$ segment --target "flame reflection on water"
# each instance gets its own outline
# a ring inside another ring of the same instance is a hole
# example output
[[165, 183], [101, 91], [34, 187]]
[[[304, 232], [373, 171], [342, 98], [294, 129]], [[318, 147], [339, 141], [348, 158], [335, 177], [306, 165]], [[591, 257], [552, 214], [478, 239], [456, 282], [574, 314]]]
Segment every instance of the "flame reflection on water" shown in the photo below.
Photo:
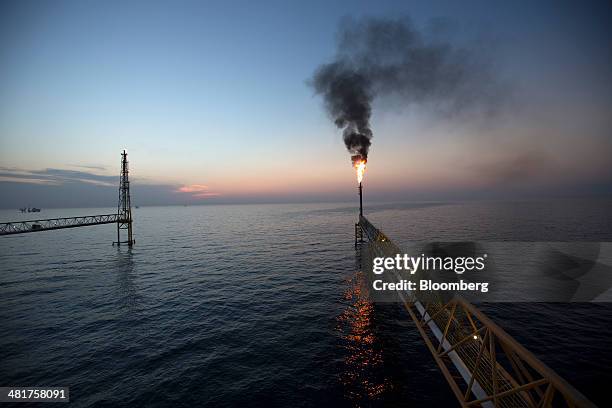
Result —
[[374, 308], [364, 283], [365, 278], [363, 272], [358, 271], [353, 277], [347, 280], [348, 287], [344, 294], [344, 299], [348, 307], [337, 317], [337, 328], [344, 353], [342, 369], [339, 375], [339, 379], [344, 389], [345, 397], [356, 406], [369, 405], [372, 401], [382, 400], [385, 393], [391, 389], [391, 381], [385, 376], [384, 369], [383, 350], [374, 330], [373, 318]]

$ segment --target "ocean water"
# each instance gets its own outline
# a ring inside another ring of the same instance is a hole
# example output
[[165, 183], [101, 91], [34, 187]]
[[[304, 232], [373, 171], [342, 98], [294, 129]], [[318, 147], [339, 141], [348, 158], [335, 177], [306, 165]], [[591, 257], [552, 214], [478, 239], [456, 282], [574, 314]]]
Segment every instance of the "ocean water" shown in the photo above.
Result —
[[[116, 232], [114, 224], [0, 237], [0, 386], [69, 386], [73, 406], [308, 406], [457, 406], [454, 397], [408, 316], [400, 306], [369, 303], [358, 268], [353, 244], [356, 209], [352, 203], [330, 204], [145, 207], [134, 209], [136, 246], [112, 247]], [[398, 243], [428, 240], [612, 241], [612, 200], [560, 200], [507, 203], [425, 203], [368, 205], [365, 215]], [[603, 391], [611, 379], [612, 307], [608, 304], [482, 304], [486, 313], [537, 356], [600, 406], [610, 405]], [[110, 213], [114, 209], [63, 209], [30, 214], [1, 210], [1, 221]]]

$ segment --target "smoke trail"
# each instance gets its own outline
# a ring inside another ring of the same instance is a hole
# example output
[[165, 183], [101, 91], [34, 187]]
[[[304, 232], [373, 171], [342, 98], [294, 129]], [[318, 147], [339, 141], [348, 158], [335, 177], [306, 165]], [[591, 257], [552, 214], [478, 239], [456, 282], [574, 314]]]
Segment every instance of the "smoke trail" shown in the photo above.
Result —
[[323, 96], [327, 110], [337, 126], [342, 129], [345, 144], [350, 154], [367, 159], [373, 133], [370, 124], [373, 99], [394, 95], [402, 104], [431, 103], [443, 111], [452, 112], [488, 103], [494, 89], [494, 82], [483, 56], [469, 50], [453, 46], [449, 40], [429, 39], [414, 27], [408, 19], [391, 19], [369, 18], [358, 21], [344, 20], [339, 33], [337, 55], [335, 61], [321, 66], [315, 73], [312, 83], [316, 93]]
[[314, 83], [317, 93], [323, 94], [327, 109], [337, 126], [343, 129], [343, 136], [345, 144], [351, 154], [367, 158], [368, 152], [371, 142], [372, 132], [370, 128], [371, 106], [372, 94], [370, 81], [366, 76], [341, 62], [336, 62], [324, 66], [316, 73]]

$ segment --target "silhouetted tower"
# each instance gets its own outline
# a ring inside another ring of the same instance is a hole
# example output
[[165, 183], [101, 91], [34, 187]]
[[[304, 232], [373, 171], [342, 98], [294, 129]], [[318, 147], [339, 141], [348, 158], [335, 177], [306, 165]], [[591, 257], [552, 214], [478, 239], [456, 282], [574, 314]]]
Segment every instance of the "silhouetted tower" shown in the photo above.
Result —
[[360, 182], [358, 187], [359, 195], [359, 218], [358, 223], [355, 224], [355, 247], [357, 248], [360, 244], [364, 242], [363, 235], [363, 231], [361, 222], [363, 217], [363, 207], [362, 194], [363, 196], [362, 189], [362, 183]]
[[362, 194], [363, 196], [362, 189], [362, 184], [360, 181], [359, 186], [359, 194], [360, 204], [359, 209], [360, 207], [359, 214], [360, 218], [363, 217], [363, 207]]
[[[122, 155], [119, 193], [117, 231], [117, 244], [126, 243], [131, 247], [136, 242], [133, 240], [132, 223], [131, 204], [129, 182], [129, 170], [126, 150], [124, 150]], [[121, 241], [121, 230], [127, 230], [127, 241]]]

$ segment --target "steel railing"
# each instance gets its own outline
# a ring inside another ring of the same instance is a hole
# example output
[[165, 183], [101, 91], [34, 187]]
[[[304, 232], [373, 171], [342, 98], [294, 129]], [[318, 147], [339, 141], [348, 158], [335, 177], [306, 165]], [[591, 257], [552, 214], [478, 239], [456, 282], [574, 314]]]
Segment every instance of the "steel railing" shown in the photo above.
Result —
[[[456, 296], [447, 301], [436, 292], [400, 292], [401, 300], [416, 325], [418, 330], [462, 407], [596, 407], [588, 399], [543, 363], [477, 308], [463, 298]], [[358, 223], [367, 238], [368, 245], [362, 248], [371, 252], [371, 256], [393, 257], [402, 251], [391, 240], [362, 215]]]

